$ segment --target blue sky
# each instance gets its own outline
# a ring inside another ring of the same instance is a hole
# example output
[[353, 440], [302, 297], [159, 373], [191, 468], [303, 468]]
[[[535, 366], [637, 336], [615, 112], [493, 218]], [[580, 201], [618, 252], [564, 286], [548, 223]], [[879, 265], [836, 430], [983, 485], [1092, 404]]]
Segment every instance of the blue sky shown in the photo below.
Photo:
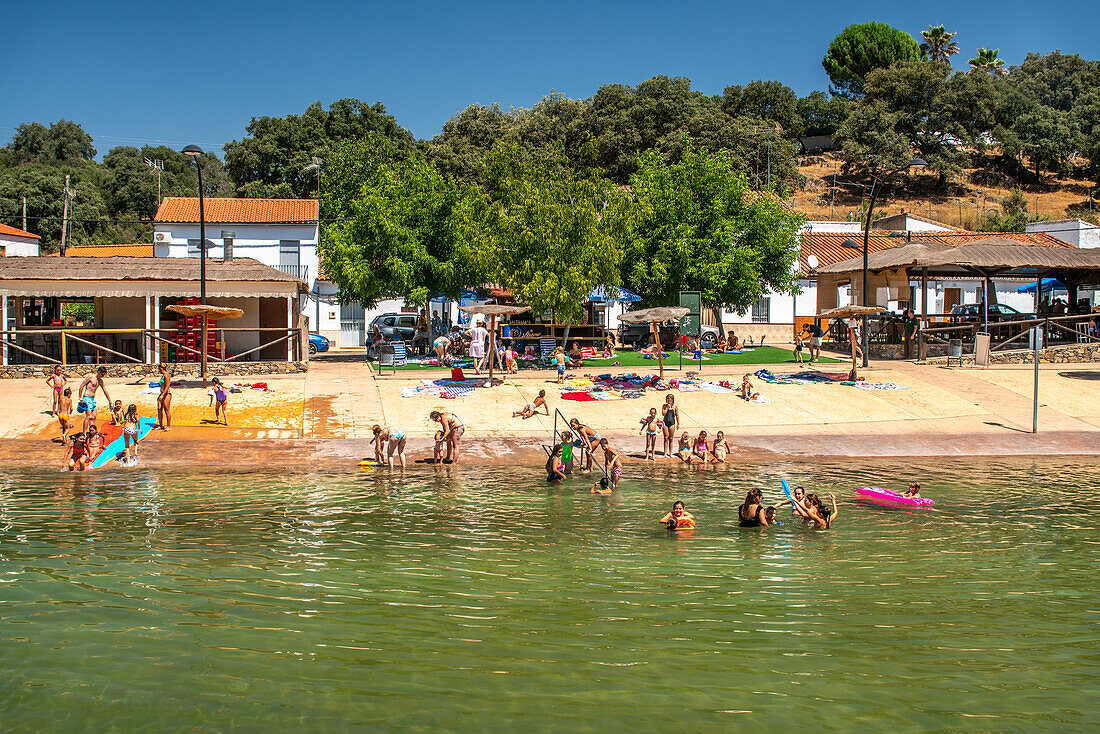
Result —
[[961, 69], [979, 45], [997, 48], [1008, 64], [1018, 63], [1029, 50], [1043, 53], [1055, 49], [1100, 59], [1100, 2], [809, 2], [551, 2], [292, 2], [238, 3], [197, 1], [190, 3], [7, 2], [3, 11], [5, 34], [0, 46], [0, 140], [7, 141], [19, 122], [72, 119], [94, 135], [100, 155], [116, 145], [164, 142], [176, 148], [193, 141], [210, 150], [241, 137], [251, 116], [299, 113], [315, 99], [325, 104], [344, 96], [380, 102], [418, 137], [433, 137], [449, 117], [472, 102], [527, 107], [552, 90], [583, 99], [607, 82], [637, 83], [659, 73], [691, 77], [695, 88], [718, 95], [726, 85], [777, 78], [802, 94], [828, 86], [820, 61], [830, 40], [848, 24], [879, 19], [913, 34], [940, 22], [957, 32], [962, 51], [954, 64]]

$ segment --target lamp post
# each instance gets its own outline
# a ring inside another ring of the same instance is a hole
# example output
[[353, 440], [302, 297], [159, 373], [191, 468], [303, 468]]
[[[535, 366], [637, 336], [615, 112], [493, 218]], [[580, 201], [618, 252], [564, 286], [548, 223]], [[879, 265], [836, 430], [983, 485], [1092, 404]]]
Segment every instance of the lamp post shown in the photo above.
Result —
[[[863, 254], [862, 293], [860, 305], [866, 306], [868, 298], [868, 258], [869, 232], [871, 227], [873, 210], [877, 194], [880, 177], [872, 176], [871, 192], [864, 231], [863, 244], [862, 248]], [[862, 317], [862, 328], [861, 343], [863, 355], [863, 367], [867, 368], [869, 364], [868, 348], [869, 342], [867, 316], [865, 313]], [[883, 175], [883, 179], [911, 167], [919, 167], [928, 166], [925, 160], [918, 158], [913, 158], [908, 163], [893, 170]], [[858, 244], [851, 240], [847, 240], [841, 245], [850, 249], [860, 249]]]
[[205, 229], [201, 169], [199, 158], [204, 152], [199, 146], [191, 144], [182, 149], [182, 153], [191, 157], [195, 162], [198, 178], [200, 238], [200, 301], [202, 305], [206, 305], [206, 284], [205, 271], [206, 249]]

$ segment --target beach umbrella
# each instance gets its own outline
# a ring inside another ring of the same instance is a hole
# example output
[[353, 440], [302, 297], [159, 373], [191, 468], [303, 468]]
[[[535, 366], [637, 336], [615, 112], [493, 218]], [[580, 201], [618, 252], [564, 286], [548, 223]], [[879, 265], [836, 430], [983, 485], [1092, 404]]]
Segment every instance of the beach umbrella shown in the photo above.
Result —
[[627, 323], [649, 323], [654, 334], [659, 366], [660, 379], [663, 379], [663, 350], [660, 340], [659, 324], [663, 322], [680, 320], [690, 312], [689, 308], [675, 306], [673, 307], [654, 307], [627, 312], [620, 316], [620, 321]]
[[888, 309], [882, 306], [872, 306], [850, 305], [819, 312], [818, 317], [823, 318], [849, 318], [858, 316], [871, 315], [884, 312]]
[[[1066, 285], [1060, 280], [1053, 278], [1043, 278], [1041, 283], [1042, 291], [1047, 291], [1059, 289], [1063, 290], [1067, 290]], [[1034, 293], [1036, 289], [1035, 283], [1030, 283], [1029, 285], [1018, 287], [1017, 292], [1022, 293]]]
[[614, 286], [598, 285], [591, 290], [589, 294], [589, 300], [595, 302], [637, 302], [643, 299], [640, 296], [622, 287]]
[[490, 324], [489, 333], [490, 337], [489, 354], [489, 367], [488, 386], [492, 388], [493, 369], [496, 357], [495, 344], [495, 329], [497, 317], [501, 315], [512, 315], [529, 311], [529, 306], [522, 306], [491, 304], [479, 304], [481, 305], [460, 306], [460, 311], [470, 314], [478, 314], [490, 317]]
[[184, 316], [202, 316], [201, 343], [201, 369], [204, 389], [207, 385], [207, 362], [208, 358], [207, 345], [208, 325], [209, 321], [216, 321], [223, 318], [239, 318], [243, 316], [243, 310], [237, 308], [205, 305], [174, 305], [168, 305], [167, 310], [178, 313]]

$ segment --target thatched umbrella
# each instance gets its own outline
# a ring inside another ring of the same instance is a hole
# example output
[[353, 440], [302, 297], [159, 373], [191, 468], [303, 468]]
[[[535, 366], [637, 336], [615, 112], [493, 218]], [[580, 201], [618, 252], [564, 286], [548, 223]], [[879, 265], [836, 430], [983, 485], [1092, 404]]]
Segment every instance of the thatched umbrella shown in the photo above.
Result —
[[488, 316], [490, 320], [489, 370], [488, 383], [491, 388], [493, 384], [493, 368], [496, 355], [495, 348], [495, 334], [496, 318], [501, 315], [512, 315], [529, 311], [529, 306], [522, 306], [491, 304], [483, 305], [460, 306], [458, 310], [472, 315], [477, 314]]
[[207, 360], [208, 356], [207, 349], [208, 322], [226, 318], [239, 318], [243, 316], [243, 310], [235, 308], [206, 305], [169, 305], [167, 309], [185, 316], [202, 316], [201, 343], [201, 369], [204, 389], [207, 385]]
[[827, 310], [819, 313], [817, 317], [824, 318], [849, 318], [858, 316], [871, 315], [884, 312], [888, 309], [882, 306], [872, 306], [850, 305]]
[[691, 312], [688, 308], [675, 306], [677, 307], [654, 307], [627, 312], [621, 315], [619, 320], [628, 323], [650, 323], [654, 334], [659, 366], [660, 379], [663, 379], [663, 350], [660, 340], [659, 323], [673, 320], [678, 321]]

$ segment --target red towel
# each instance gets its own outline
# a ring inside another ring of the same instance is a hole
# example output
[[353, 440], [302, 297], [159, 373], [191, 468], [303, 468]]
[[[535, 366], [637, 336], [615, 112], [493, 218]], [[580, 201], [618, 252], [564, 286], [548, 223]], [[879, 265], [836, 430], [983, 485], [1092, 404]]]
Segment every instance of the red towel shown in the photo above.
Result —
[[586, 401], [596, 401], [596, 398], [590, 394], [585, 392], [564, 392], [560, 395], [563, 400]]

